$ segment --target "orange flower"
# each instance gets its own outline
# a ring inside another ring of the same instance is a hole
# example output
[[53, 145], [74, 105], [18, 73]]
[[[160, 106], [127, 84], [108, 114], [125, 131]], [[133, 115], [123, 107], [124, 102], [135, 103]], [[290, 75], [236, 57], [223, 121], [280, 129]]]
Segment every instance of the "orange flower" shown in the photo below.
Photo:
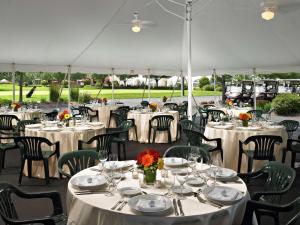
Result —
[[251, 115], [248, 113], [240, 113], [239, 115], [239, 119], [243, 121], [247, 121], [251, 119]]
[[142, 165], [145, 167], [149, 167], [153, 164], [154, 160], [153, 156], [149, 154], [145, 154], [142, 158]]

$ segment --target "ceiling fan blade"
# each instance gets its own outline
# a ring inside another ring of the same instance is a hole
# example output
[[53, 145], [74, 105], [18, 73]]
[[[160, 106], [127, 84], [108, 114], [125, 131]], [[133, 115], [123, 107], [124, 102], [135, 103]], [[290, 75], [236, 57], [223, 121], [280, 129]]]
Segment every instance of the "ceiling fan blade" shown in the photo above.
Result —
[[120, 26], [130, 26], [133, 24], [131, 23], [115, 23], [111, 25]]

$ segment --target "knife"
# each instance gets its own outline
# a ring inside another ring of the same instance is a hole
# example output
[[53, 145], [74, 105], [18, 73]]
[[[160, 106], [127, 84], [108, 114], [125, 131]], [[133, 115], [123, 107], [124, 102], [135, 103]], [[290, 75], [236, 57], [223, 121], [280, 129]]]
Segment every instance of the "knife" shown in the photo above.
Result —
[[175, 215], [178, 216], [179, 215], [177, 206], [176, 199], [173, 199], [173, 204], [175, 212]]
[[179, 207], [181, 217], [182, 216], [184, 216], [184, 214], [181, 202], [178, 198], [177, 203]]

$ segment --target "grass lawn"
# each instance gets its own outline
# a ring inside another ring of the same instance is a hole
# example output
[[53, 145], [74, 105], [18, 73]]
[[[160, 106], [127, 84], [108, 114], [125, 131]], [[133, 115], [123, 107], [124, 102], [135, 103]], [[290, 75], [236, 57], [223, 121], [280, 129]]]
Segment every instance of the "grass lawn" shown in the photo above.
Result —
[[[35, 90], [34, 94], [30, 99], [26, 99], [26, 95], [32, 87], [23, 87], [23, 101], [49, 101], [49, 87], [38, 86]], [[143, 89], [116, 89], [114, 92], [115, 99], [123, 99], [142, 98], [143, 93]], [[12, 84], [0, 84], [0, 101], [7, 101], [12, 99]], [[172, 93], [172, 90], [151, 90], [150, 92], [151, 98], [159, 98], [165, 96], [170, 97]], [[100, 90], [95, 87], [86, 86], [88, 87], [80, 88], [80, 94], [87, 93], [94, 97], [96, 97], [99, 91]], [[221, 95], [221, 92], [203, 91], [196, 88], [193, 92], [193, 96], [208, 96]], [[99, 97], [105, 97], [111, 100], [112, 96], [112, 91], [109, 89], [102, 89], [101, 93]], [[64, 87], [62, 94], [62, 99], [67, 99], [68, 93], [68, 89]], [[181, 96], [181, 90], [175, 90], [173, 97]], [[19, 86], [16, 86], [16, 97], [18, 100], [19, 90]], [[148, 97], [148, 90], [145, 90], [145, 97]], [[184, 94], [187, 95], [187, 89]]]

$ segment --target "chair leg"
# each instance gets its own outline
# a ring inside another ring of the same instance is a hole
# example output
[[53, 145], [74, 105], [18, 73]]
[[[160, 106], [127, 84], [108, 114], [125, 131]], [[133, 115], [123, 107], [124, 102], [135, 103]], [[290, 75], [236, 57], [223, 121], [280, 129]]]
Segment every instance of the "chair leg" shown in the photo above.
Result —
[[239, 152], [238, 161], [238, 167], [237, 172], [240, 173], [242, 160], [242, 152]]
[[124, 141], [122, 145], [123, 145], [123, 160], [126, 160], [127, 159], [126, 152], [126, 144]]
[[138, 141], [137, 128], [137, 126], [135, 124], [134, 127], [136, 137], [136, 141]]
[[27, 164], [28, 176], [30, 178], [32, 178], [32, 160], [27, 160]]
[[21, 164], [21, 168], [19, 176], [19, 185], [21, 185], [21, 184], [23, 173], [25, 163], [25, 159], [22, 159]]
[[285, 163], [286, 155], [286, 153], [287, 149], [283, 149], [282, 162], [283, 163]]
[[45, 159], [43, 160], [44, 164], [44, 168], [45, 174], [46, 183], [48, 186], [49, 182], [49, 168], [48, 159]]
[[118, 155], [118, 160], [120, 161], [121, 160], [120, 149], [120, 143], [118, 141], [117, 145]]
[[248, 156], [248, 167], [247, 171], [249, 174], [252, 170], [253, 159], [252, 158]]
[[2, 153], [2, 164], [0, 164], [0, 165], [2, 168], [3, 170], [5, 167], [5, 159], [6, 153], [5, 149]]
[[294, 168], [295, 167], [296, 153], [294, 152], [292, 152], [291, 161], [291, 167]]
[[148, 136], [148, 142], [150, 145], [151, 132], [151, 127], [149, 127]]
[[168, 142], [170, 145], [171, 141], [172, 143], [170, 128], [168, 131]]
[[152, 144], [153, 143], [155, 143], [156, 136], [156, 132], [158, 131], [154, 130], [153, 133], [154, 131], [153, 136]]

